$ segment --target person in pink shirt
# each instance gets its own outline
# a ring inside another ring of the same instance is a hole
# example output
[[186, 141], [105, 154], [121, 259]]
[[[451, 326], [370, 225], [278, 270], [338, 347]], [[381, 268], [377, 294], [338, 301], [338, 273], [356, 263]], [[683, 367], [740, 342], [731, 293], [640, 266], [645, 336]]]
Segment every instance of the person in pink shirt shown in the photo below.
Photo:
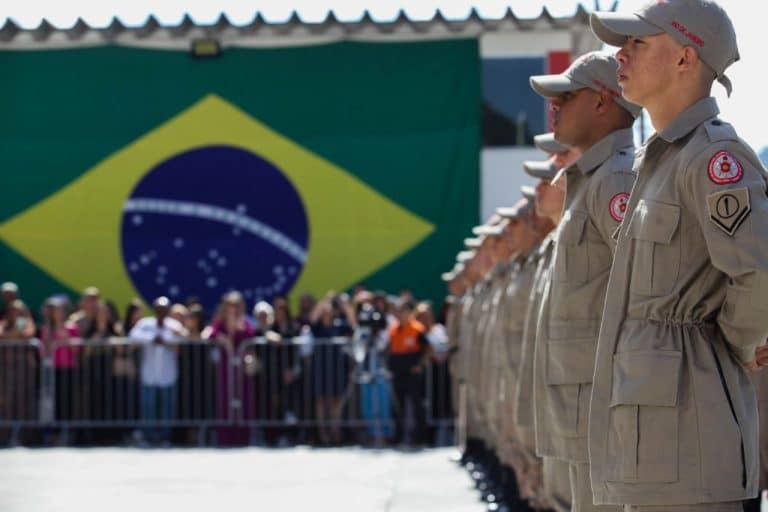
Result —
[[[256, 335], [255, 325], [245, 316], [245, 302], [240, 292], [230, 292], [223, 297], [219, 313], [210, 326], [203, 331], [203, 338], [214, 340], [228, 348], [228, 352], [214, 349], [221, 359], [215, 359], [218, 367], [217, 374], [217, 398], [216, 417], [227, 419], [231, 392], [227, 378], [227, 362], [225, 358], [230, 354], [235, 355], [241, 344], [246, 340], [252, 338]], [[217, 431], [218, 445], [223, 446], [239, 446], [249, 444], [249, 434], [247, 429], [239, 427], [219, 427]], [[245, 385], [243, 400], [243, 413], [246, 418], [253, 414], [248, 409], [253, 404], [253, 400], [249, 395], [250, 387]]]
[[52, 297], [45, 301], [43, 308], [43, 324], [40, 329], [40, 337], [47, 353], [51, 353], [53, 358], [55, 389], [55, 420], [70, 420], [74, 419], [77, 406], [77, 396], [75, 384], [75, 373], [77, 368], [80, 351], [80, 346], [71, 342], [79, 339], [80, 333], [77, 324], [66, 320], [66, 300], [59, 297]]

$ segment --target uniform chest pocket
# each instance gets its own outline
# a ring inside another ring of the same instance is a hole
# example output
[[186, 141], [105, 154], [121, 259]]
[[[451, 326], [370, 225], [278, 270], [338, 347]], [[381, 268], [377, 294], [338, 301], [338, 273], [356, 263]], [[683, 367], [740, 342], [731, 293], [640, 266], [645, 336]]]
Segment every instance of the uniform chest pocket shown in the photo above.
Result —
[[585, 230], [587, 219], [586, 215], [578, 212], [566, 212], [562, 220], [555, 248], [554, 261], [554, 270], [553, 281], [571, 286], [578, 286], [587, 282], [589, 273], [588, 265], [589, 261], [587, 244], [585, 238]]
[[647, 296], [661, 296], [671, 293], [677, 281], [680, 268], [681, 250], [679, 236], [675, 237], [680, 221], [680, 206], [643, 199], [638, 204], [631, 218], [626, 235], [634, 241], [631, 283], [630, 285], [632, 292]]

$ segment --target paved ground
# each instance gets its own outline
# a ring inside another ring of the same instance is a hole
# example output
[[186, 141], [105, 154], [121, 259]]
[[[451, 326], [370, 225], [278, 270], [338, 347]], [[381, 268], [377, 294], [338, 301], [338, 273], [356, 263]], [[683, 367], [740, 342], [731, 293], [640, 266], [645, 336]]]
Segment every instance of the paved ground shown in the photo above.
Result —
[[358, 449], [315, 449], [303, 448], [276, 450], [254, 448], [230, 450], [198, 449], [170, 450], [112, 449], [19, 449], [0, 450], [0, 512], [47, 512], [62, 511], [85, 512], [172, 512], [224, 512], [231, 510], [362, 512], [479, 512], [483, 509], [465, 471], [448, 460], [451, 450], [443, 449], [409, 453]]

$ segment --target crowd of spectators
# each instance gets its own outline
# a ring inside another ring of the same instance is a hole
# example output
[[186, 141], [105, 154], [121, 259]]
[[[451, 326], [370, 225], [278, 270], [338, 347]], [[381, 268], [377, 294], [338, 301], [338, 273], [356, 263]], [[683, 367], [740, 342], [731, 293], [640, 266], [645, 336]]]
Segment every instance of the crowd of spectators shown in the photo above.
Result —
[[[251, 310], [237, 290], [225, 294], [214, 311], [207, 311], [195, 297], [179, 304], [159, 296], [148, 307], [137, 299], [129, 302], [123, 314], [93, 286], [86, 289], [74, 305], [67, 295], [54, 295], [43, 302], [38, 316], [22, 301], [17, 284], [4, 282], [0, 304], [0, 364], [6, 377], [0, 384], [0, 420], [36, 418], [40, 410], [38, 399], [40, 362], [31, 350], [17, 350], [24, 341], [39, 340], [41, 351], [52, 355], [55, 427], [41, 433], [45, 443], [131, 443], [157, 445], [209, 442], [221, 446], [258, 444], [279, 445], [306, 443], [324, 446], [363, 442], [419, 445], [434, 442], [437, 435], [447, 437], [436, 428], [428, 428], [427, 418], [452, 418], [448, 365], [449, 345], [443, 324], [444, 307], [436, 315], [430, 302], [417, 302], [408, 289], [394, 296], [357, 286], [352, 294], [331, 292], [319, 299], [307, 294], [299, 298], [295, 314], [286, 297], [257, 302]], [[439, 404], [425, 400], [427, 387], [440, 392]], [[230, 372], [226, 361], [234, 361], [238, 371]], [[232, 414], [233, 395], [238, 394], [237, 410]], [[427, 365], [431, 365], [431, 382], [426, 383]]]

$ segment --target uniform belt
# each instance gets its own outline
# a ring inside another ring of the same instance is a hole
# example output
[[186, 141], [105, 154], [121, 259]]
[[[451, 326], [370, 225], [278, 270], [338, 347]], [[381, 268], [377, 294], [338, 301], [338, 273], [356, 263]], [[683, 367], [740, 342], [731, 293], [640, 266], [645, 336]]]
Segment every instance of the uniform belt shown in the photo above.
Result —
[[629, 318], [624, 321], [625, 324], [630, 323], [639, 324], [637, 323], [654, 324], [663, 326], [682, 327], [691, 327], [708, 329], [717, 327], [717, 322], [713, 320], [702, 320], [698, 321], [669, 319], [652, 319], [646, 318], [642, 319], [634, 318]]

